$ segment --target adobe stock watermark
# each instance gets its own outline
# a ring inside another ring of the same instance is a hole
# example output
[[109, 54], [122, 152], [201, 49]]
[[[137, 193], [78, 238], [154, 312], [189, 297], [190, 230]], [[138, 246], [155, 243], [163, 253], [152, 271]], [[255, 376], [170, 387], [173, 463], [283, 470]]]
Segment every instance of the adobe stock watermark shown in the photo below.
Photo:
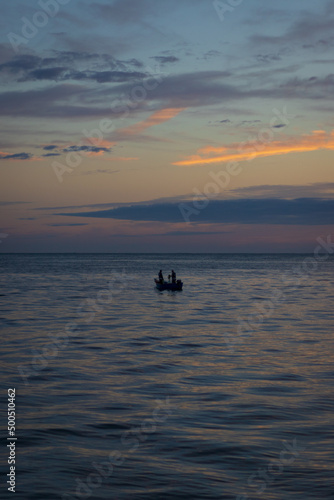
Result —
[[[211, 179], [204, 187], [201, 192], [198, 188], [193, 188], [194, 196], [190, 203], [179, 203], [178, 207], [185, 223], [190, 224], [190, 217], [198, 215], [201, 211], [207, 207], [211, 200], [217, 198], [222, 191], [227, 188], [231, 181], [231, 177], [236, 177], [244, 170], [238, 161], [228, 161], [225, 168], [217, 173], [212, 171], [208, 174]], [[238, 148], [238, 154], [245, 154], [249, 156], [243, 161], [251, 161], [256, 158], [258, 152], [265, 150], [268, 144], [273, 141], [275, 134], [281, 129], [277, 129], [277, 124], [288, 126], [294, 117], [293, 115], [289, 115], [286, 106], [284, 106], [282, 112], [275, 107], [272, 111], [274, 115], [271, 119], [267, 128], [262, 128], [255, 137], [249, 137], [248, 140], [240, 144]]]
[[255, 490], [249, 497], [247, 493], [236, 497], [236, 500], [250, 500], [253, 498], [253, 494], [262, 495], [271, 484], [275, 481], [277, 477], [283, 474], [285, 467], [294, 463], [300, 456], [301, 453], [307, 449], [298, 445], [295, 437], [290, 445], [286, 440], [282, 441], [283, 447], [282, 451], [280, 453], [279, 458], [270, 460], [268, 466], [264, 468], [259, 468], [256, 473], [252, 474], [248, 479], [247, 483], [249, 488]]
[[21, 27], [21, 35], [13, 32], [8, 33], [7, 37], [14, 51], [18, 54], [20, 45], [26, 45], [38, 34], [39, 30], [45, 27], [48, 23], [50, 18], [54, 18], [58, 13], [61, 6], [68, 4], [71, 0], [39, 0], [38, 4], [42, 9], [35, 12], [31, 19], [24, 17], [21, 18], [22, 25]]
[[236, 7], [242, 4], [244, 0], [226, 0], [226, 2], [224, 2], [220, 0], [214, 0], [213, 2], [213, 6], [221, 22], [223, 22], [225, 19], [226, 14], [230, 13], [234, 11]]
[[[74, 170], [80, 166], [89, 153], [89, 150], [79, 150], [88, 143], [93, 147], [98, 147], [102, 145], [106, 135], [108, 135], [115, 131], [115, 125], [114, 121], [108, 118], [102, 118], [96, 128], [89, 130], [85, 128], [81, 131], [82, 135], [85, 139], [81, 140], [75, 147], [73, 151], [69, 151], [65, 157], [65, 164], [58, 161], [52, 161], [52, 167], [59, 183], [63, 183], [63, 178], [65, 174], [71, 174]], [[131, 112], [147, 99], [149, 92], [155, 90], [170, 73], [163, 73], [159, 64], [155, 69], [152, 69], [149, 65], [145, 69], [148, 76], [142, 82], [135, 85], [128, 94], [123, 94], [119, 97], [110, 103], [111, 109], [111, 113], [117, 114], [117, 120], [123, 120], [129, 116]]]
[[82, 301], [77, 308], [78, 322], [68, 322], [65, 327], [63, 332], [59, 334], [48, 333], [50, 341], [41, 349], [32, 349], [32, 358], [30, 363], [18, 366], [18, 370], [25, 385], [29, 385], [29, 378], [33, 375], [38, 374], [48, 366], [51, 360], [56, 358], [62, 350], [66, 349], [71, 338], [77, 337], [80, 332], [79, 320], [83, 321], [86, 325], [90, 324], [95, 318], [97, 313], [101, 313], [114, 299], [113, 297], [121, 293], [124, 289], [129, 281], [133, 281], [133, 277], [124, 273], [124, 270], [122, 274], [116, 272], [112, 273], [111, 277], [108, 282], [108, 288], [103, 289], [98, 292], [95, 299], [89, 298]]
[[128, 457], [138, 449], [140, 445], [148, 439], [150, 434], [154, 434], [157, 430], [158, 425], [164, 423], [177, 407], [174, 403], [172, 405], [168, 396], [163, 400], [155, 400], [155, 408], [152, 412], [151, 417], [145, 419], [139, 426], [131, 428], [130, 430], [123, 432], [121, 439], [122, 451], [119, 450], [110, 452], [106, 460], [102, 462], [92, 462], [92, 472], [83, 480], [79, 478], [75, 478], [76, 487], [72, 492], [62, 494], [61, 499], [68, 500], [87, 499], [91, 497], [96, 498], [95, 491], [102, 486], [103, 482], [109, 480], [116, 468], [122, 466]]
[[318, 268], [320, 263], [328, 260], [329, 256], [334, 254], [334, 242], [331, 238], [331, 235], [328, 235], [326, 240], [319, 236], [316, 240], [318, 244], [315, 248], [312, 257], [305, 257], [302, 262], [280, 276], [280, 280], [282, 284], [281, 288], [278, 287], [272, 290], [267, 300], [263, 301], [259, 301], [254, 304], [253, 313], [249, 314], [247, 318], [239, 316], [237, 330], [234, 334], [226, 333], [224, 335], [226, 344], [230, 352], [234, 353], [236, 344], [240, 344], [243, 338], [247, 337], [254, 333], [257, 328], [267, 319], [271, 317], [276, 308], [285, 302], [287, 293], [295, 291], [301, 285], [303, 280], [309, 280], [311, 273], [315, 272]]

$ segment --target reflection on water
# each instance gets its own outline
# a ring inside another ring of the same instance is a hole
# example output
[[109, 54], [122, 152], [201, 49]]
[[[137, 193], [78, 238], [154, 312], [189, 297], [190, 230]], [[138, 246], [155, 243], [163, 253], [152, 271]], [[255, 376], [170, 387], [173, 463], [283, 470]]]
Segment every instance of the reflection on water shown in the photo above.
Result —
[[[333, 329], [333, 258], [321, 263], [314, 272], [304, 274], [298, 286], [284, 286], [281, 279], [306, 257], [299, 255], [135, 255], [2, 255], [0, 260], [2, 345], [1, 350], [2, 398], [8, 387], [17, 387], [17, 499], [85, 498], [104, 499], [240, 499], [296, 500], [333, 498], [333, 412], [334, 408]], [[167, 275], [173, 267], [184, 282], [184, 292], [157, 292], [152, 281], [161, 267]], [[283, 290], [284, 297], [261, 322], [253, 318], [277, 289]], [[123, 284], [114, 282], [113, 296], [106, 295], [115, 272], [124, 277]], [[67, 338], [62, 336], [69, 322], [79, 324], [79, 330]], [[252, 331], [238, 330], [238, 324], [253, 317]], [[8, 473], [6, 463], [0, 472]]]

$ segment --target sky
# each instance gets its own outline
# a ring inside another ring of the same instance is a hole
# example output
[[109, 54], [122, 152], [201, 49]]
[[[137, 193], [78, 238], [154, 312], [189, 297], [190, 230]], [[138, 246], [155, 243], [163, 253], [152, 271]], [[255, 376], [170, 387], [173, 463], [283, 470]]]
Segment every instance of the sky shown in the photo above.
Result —
[[1, 185], [0, 252], [314, 252], [319, 238], [326, 238], [333, 232], [334, 212], [334, 33], [334, 0], [303, 0], [271, 2], [264, 0], [99, 0], [12, 0], [2, 5], [0, 49], [0, 159]]

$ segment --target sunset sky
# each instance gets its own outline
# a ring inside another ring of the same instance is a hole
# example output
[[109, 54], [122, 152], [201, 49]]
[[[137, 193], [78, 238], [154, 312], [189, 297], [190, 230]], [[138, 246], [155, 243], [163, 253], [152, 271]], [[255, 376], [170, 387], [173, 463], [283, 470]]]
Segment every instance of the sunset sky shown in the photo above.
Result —
[[0, 50], [1, 176], [1, 195], [0, 252], [313, 252], [318, 240], [334, 231], [334, 0], [303, 0], [272, 2], [261, 0], [100, 0], [12, 0], [2, 5]]

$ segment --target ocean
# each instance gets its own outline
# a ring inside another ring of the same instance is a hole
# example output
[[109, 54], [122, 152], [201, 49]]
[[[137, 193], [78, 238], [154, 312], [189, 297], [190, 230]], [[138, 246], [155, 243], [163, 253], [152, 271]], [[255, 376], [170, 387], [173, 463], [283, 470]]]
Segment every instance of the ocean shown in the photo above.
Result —
[[[198, 499], [265, 500], [306, 500], [334, 499], [334, 393], [333, 290], [334, 256], [326, 253], [320, 255], [276, 254], [0, 254], [1, 352], [1, 498], [37, 500], [67, 499], [160, 500]], [[153, 280], [161, 268], [166, 279], [172, 268], [183, 282], [183, 291], [157, 291]], [[7, 428], [8, 404], [11, 412], [11, 436]]]

